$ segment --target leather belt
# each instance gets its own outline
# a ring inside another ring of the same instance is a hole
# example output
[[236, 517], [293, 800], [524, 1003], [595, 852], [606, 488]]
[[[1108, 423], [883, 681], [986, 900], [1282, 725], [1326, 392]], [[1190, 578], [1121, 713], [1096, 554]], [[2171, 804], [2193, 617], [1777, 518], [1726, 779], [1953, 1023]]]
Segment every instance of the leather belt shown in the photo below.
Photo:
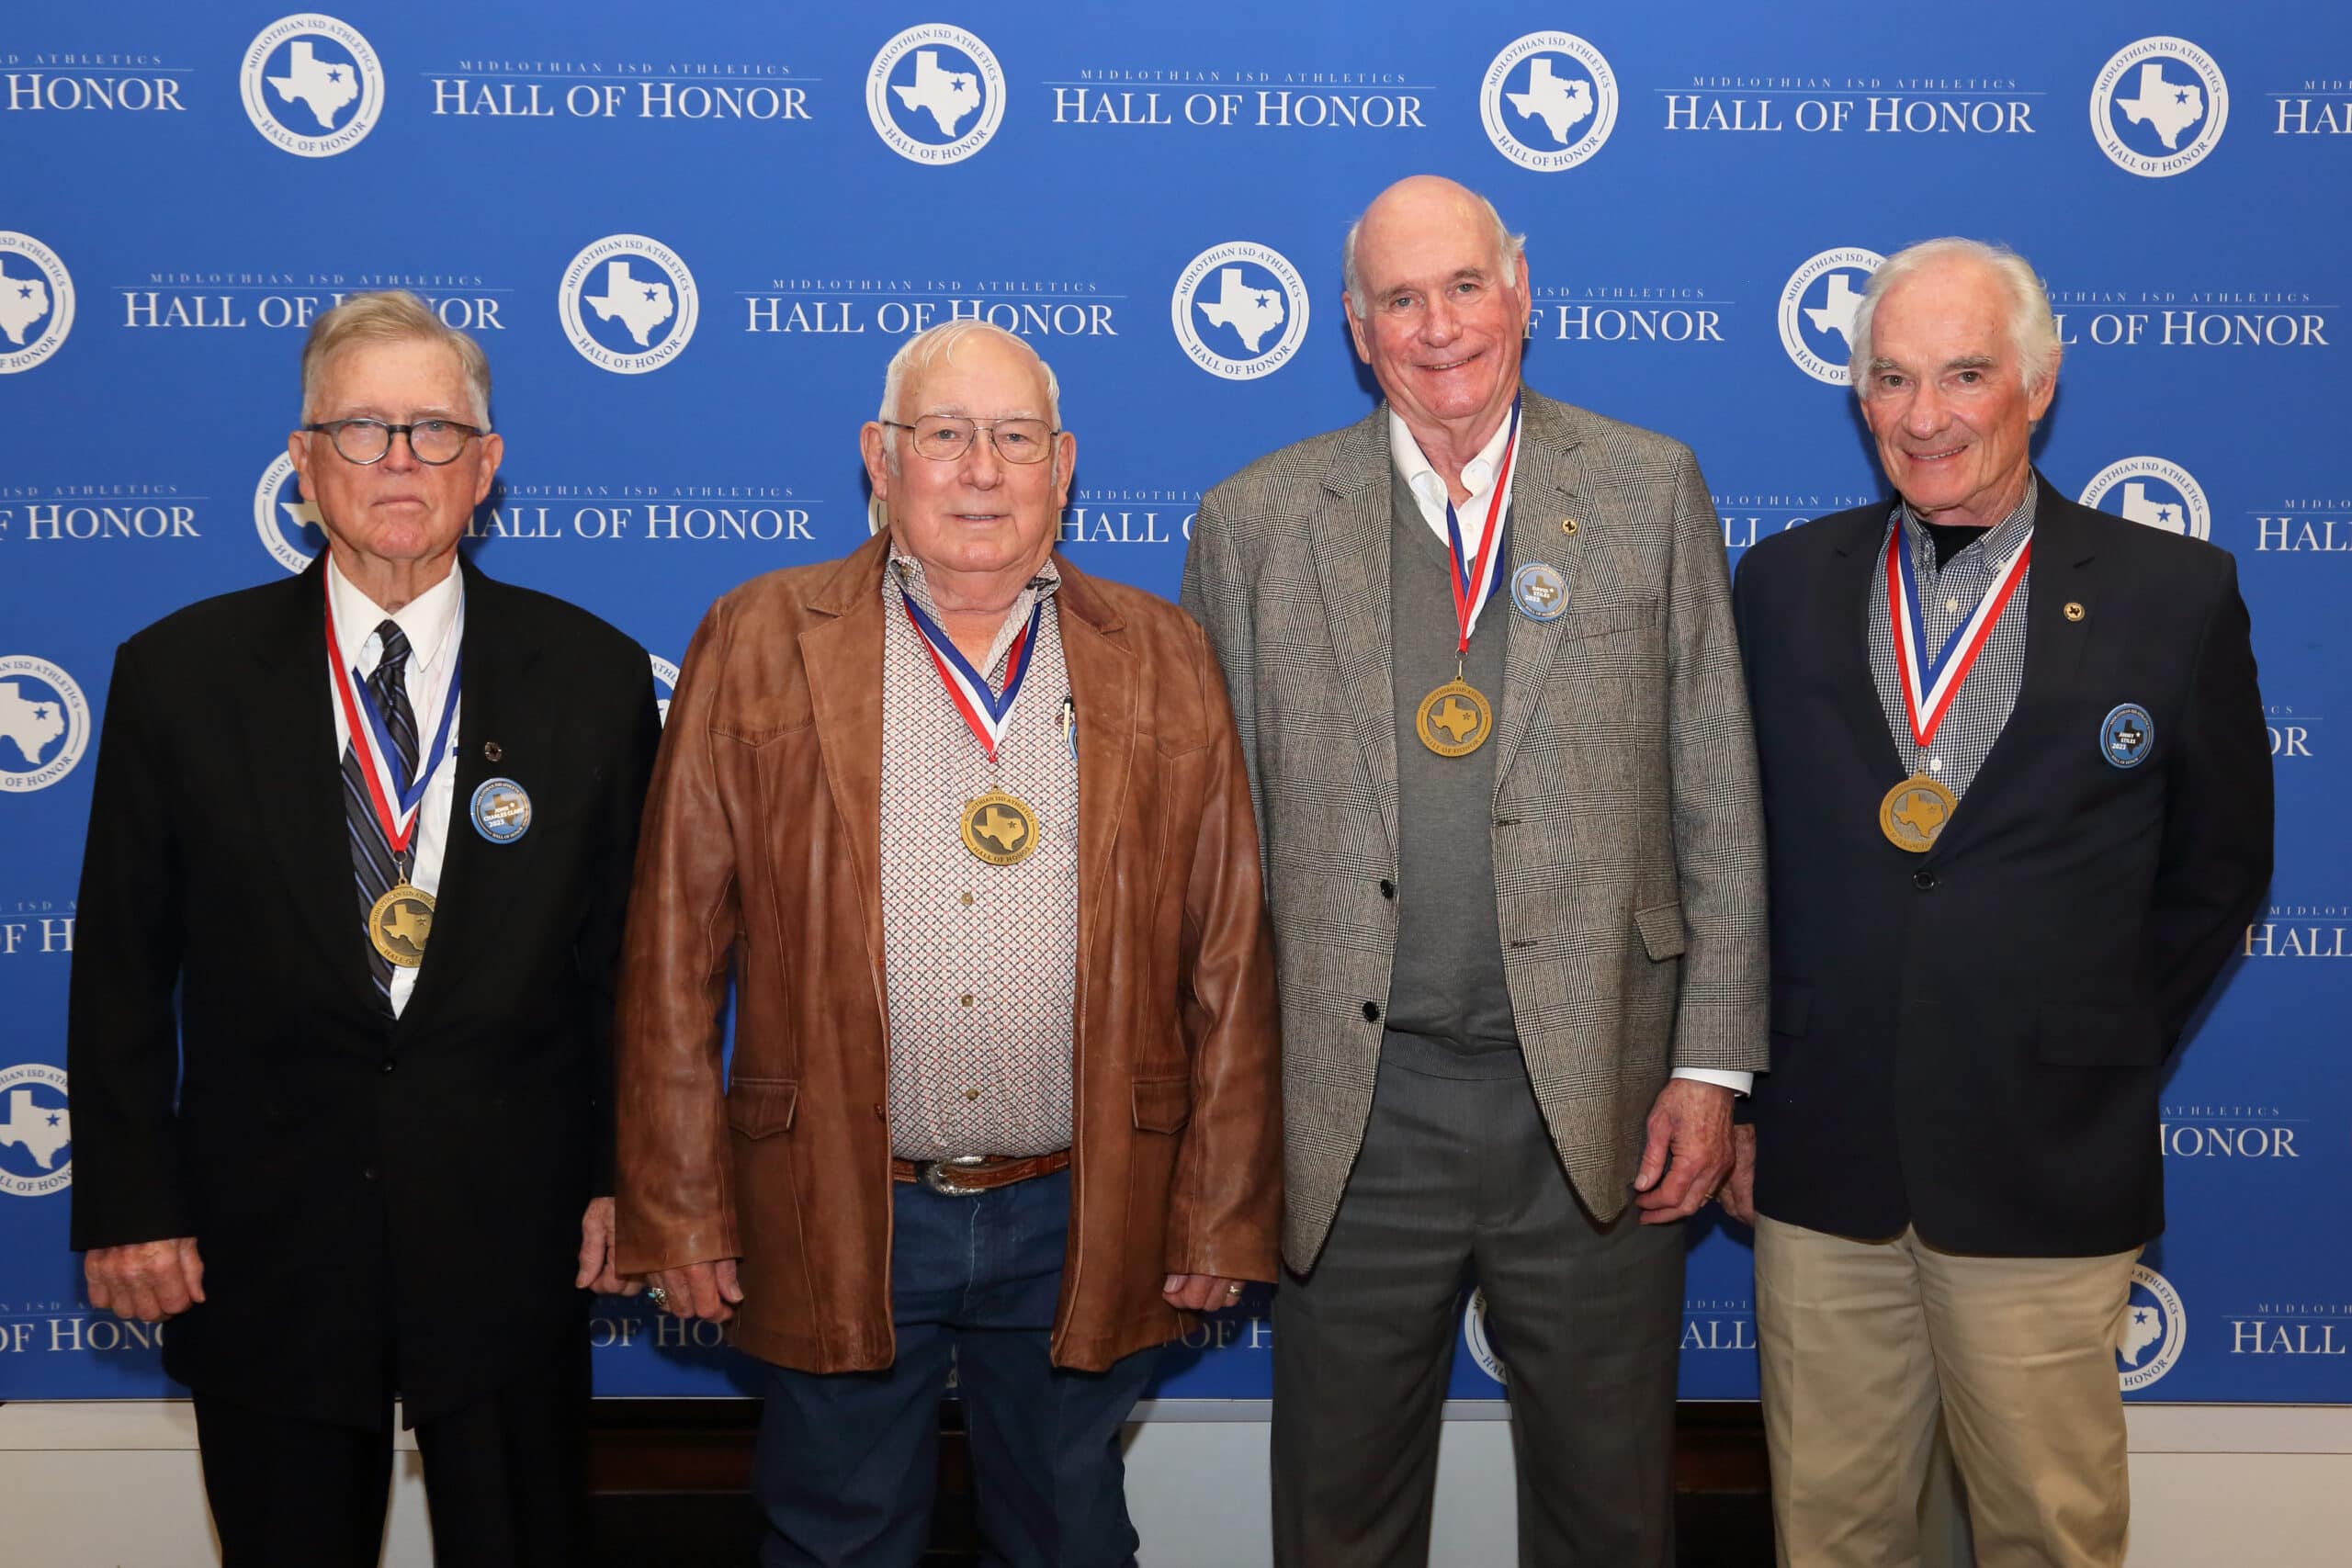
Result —
[[1070, 1166], [1070, 1151], [1066, 1149], [1041, 1156], [1001, 1158], [978, 1156], [958, 1156], [945, 1160], [916, 1162], [894, 1157], [891, 1163], [894, 1182], [920, 1182], [938, 1193], [953, 1196], [970, 1195], [1059, 1171]]

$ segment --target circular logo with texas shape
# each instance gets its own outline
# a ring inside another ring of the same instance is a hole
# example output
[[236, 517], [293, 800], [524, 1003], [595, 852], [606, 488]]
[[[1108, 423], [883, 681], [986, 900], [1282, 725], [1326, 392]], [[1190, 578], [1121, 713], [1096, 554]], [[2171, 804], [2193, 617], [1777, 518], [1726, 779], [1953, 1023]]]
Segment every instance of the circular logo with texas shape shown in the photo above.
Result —
[[2188, 1318], [2180, 1295], [2164, 1276], [2143, 1266], [2134, 1264], [2125, 1309], [2114, 1348], [2121, 1390], [2127, 1393], [2144, 1389], [2161, 1379], [2177, 1364], [2187, 1342]]
[[870, 121], [884, 142], [902, 157], [925, 165], [943, 165], [968, 159], [989, 141], [1001, 123], [1006, 93], [1004, 73], [989, 48], [974, 34], [952, 25], [933, 23], [905, 29], [884, 45], [869, 68], [865, 95]]
[[2211, 509], [2206, 496], [2197, 479], [2179, 465], [2160, 457], [2141, 455], [2109, 465], [2091, 479], [2078, 496], [2079, 503], [2160, 530], [2199, 539], [2211, 539]]
[[681, 672], [676, 664], [657, 655], [649, 654], [649, 661], [656, 688], [658, 714], [664, 726]]
[[1540, 30], [1517, 39], [1492, 59], [1479, 84], [1481, 121], [1492, 146], [1513, 163], [1541, 174], [1575, 168], [1599, 152], [1611, 133], [1618, 112], [1619, 90], [1610, 63], [1596, 47], [1576, 34]]
[[2228, 88], [2219, 66], [2202, 48], [2177, 37], [2160, 36], [2142, 39], [2118, 51], [2098, 72], [2089, 98], [2090, 127], [2100, 149], [2114, 164], [2142, 178], [2164, 178], [2185, 172], [2211, 153], [2224, 131], [2228, 112]]
[[32, 236], [11, 231], [0, 231], [0, 375], [28, 370], [44, 362], [62, 346], [72, 327], [74, 311], [74, 291], [70, 275], [56, 253]]
[[82, 689], [62, 668], [46, 660], [26, 655], [0, 656], [0, 794], [24, 794], [46, 788], [69, 774], [83, 755], [91, 735], [91, 717]]
[[1840, 387], [1850, 386], [1849, 366], [1856, 314], [1871, 276], [1883, 263], [1883, 256], [1860, 247], [1837, 247], [1815, 254], [1794, 270], [1780, 293], [1778, 310], [1779, 335], [1790, 360], [1807, 375], [1826, 384]]
[[303, 497], [290, 455], [281, 452], [265, 469], [254, 492], [254, 521], [262, 545], [288, 572], [298, 575], [307, 570], [326, 542], [317, 506]]
[[270, 24], [253, 39], [243, 56], [240, 81], [244, 109], [254, 129], [274, 145], [299, 157], [326, 157], [349, 151], [371, 132], [382, 109], [385, 76], [379, 62], [367, 39], [348, 24], [324, 14], [292, 14]]
[[1304, 340], [1309, 318], [1308, 293], [1299, 271], [1280, 253], [1256, 243], [1237, 241], [1213, 246], [1195, 256], [1181, 272], [1171, 296], [1171, 326], [1187, 356], [1201, 368], [1225, 379], [1251, 380], [1269, 375], [1289, 362]]
[[0, 1192], [19, 1197], [39, 1197], [61, 1191], [70, 1185], [72, 1129], [65, 1072], [45, 1064], [21, 1064], [0, 1069]]
[[565, 267], [559, 291], [559, 311], [566, 334], [577, 352], [601, 368], [618, 374], [642, 374], [660, 368], [677, 356], [692, 337], [698, 319], [698, 293], [694, 276], [677, 253], [647, 236], [627, 233], [605, 236], [582, 248]]
[[1482, 1291], [1474, 1290], [1465, 1305], [1463, 1317], [1463, 1336], [1464, 1347], [1481, 1371], [1497, 1383], [1508, 1383], [1508, 1370], [1491, 1347], [1486, 1328], [1487, 1308]]

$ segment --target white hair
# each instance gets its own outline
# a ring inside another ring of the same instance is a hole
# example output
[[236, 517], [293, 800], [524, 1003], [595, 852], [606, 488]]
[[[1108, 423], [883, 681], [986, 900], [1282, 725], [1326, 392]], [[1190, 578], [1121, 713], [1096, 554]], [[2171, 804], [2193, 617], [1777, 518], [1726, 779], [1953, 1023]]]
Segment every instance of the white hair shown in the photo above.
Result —
[[1915, 243], [1888, 257], [1872, 276], [1853, 317], [1849, 372], [1857, 396], [1866, 396], [1874, 358], [1872, 329], [1876, 310], [1887, 293], [1905, 280], [1946, 262], [1963, 261], [1981, 266], [1993, 276], [2007, 298], [2007, 329], [2024, 389], [2031, 393], [2055, 373], [2062, 350], [2045, 287], [2028, 261], [2005, 245], [1960, 237], [1943, 237]]
[[314, 420], [320, 411], [316, 400], [327, 364], [343, 350], [361, 344], [415, 341], [438, 344], [449, 349], [456, 357], [472, 401], [473, 423], [488, 428], [492, 380], [485, 354], [476, 340], [444, 322], [431, 305], [411, 291], [396, 289], [353, 294], [312, 321], [300, 362], [303, 421]]
[[944, 359], [953, 365], [956, 347], [969, 336], [985, 335], [1014, 346], [1036, 365], [1044, 380], [1046, 397], [1046, 419], [1058, 429], [1058, 381], [1051, 367], [1024, 338], [1007, 330], [973, 318], [960, 318], [933, 326], [909, 339], [893, 355], [887, 368], [878, 420], [888, 422], [900, 420], [899, 399], [905, 378], [910, 370], [926, 369]]
[[[1491, 227], [1494, 245], [1503, 275], [1514, 275], [1517, 264], [1524, 252], [1526, 234], [1511, 232], [1492, 202], [1478, 192], [1464, 192], [1476, 201]], [[1342, 243], [1342, 284], [1352, 312], [1360, 320], [1368, 319], [1370, 303], [1364, 294], [1357, 264], [1358, 243], [1365, 214], [1360, 214], [1349, 226]]]

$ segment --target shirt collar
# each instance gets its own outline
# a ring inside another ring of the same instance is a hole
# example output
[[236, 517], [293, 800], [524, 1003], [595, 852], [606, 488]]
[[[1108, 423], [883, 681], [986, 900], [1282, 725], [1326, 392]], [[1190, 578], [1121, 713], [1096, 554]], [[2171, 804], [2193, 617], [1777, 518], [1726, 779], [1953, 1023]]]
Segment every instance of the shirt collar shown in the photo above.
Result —
[[[1390, 448], [1395, 472], [1423, 503], [1441, 511], [1450, 501], [1450, 486], [1430, 463], [1400, 414], [1391, 405], [1387, 418]], [[1485, 446], [1465, 464], [1460, 479], [1464, 489], [1476, 495], [1493, 484], [1512, 424], [1507, 414]]]
[[[2040, 482], [2039, 474], [2030, 474], [2019, 503], [1999, 523], [1952, 556], [1945, 570], [1973, 550], [1989, 567], [2007, 560], [2030, 535], [2037, 509]], [[1900, 496], [1894, 510], [1902, 525], [1915, 562], [1935, 570], [1936, 549], [1924, 524]]]
[[[1007, 652], [1013, 636], [1023, 626], [1039, 601], [1053, 599], [1063, 579], [1050, 553], [1009, 607], [1004, 624], [996, 634], [982, 671], [991, 671]], [[888, 558], [892, 570], [884, 573], [884, 593], [886, 605], [894, 602], [893, 596], [902, 594], [936, 621], [938, 614], [922, 561], [901, 550], [893, 540]]]
[[346, 580], [330, 554], [328, 564], [328, 592], [333, 603], [340, 658], [345, 669], [356, 669], [363, 678], [372, 673], [382, 654], [377, 629], [385, 618], [392, 619], [406, 636], [411, 649], [411, 670], [428, 674], [445, 655], [454, 651], [458, 637], [450, 634], [458, 626], [463, 603], [462, 569], [454, 565], [444, 580], [396, 612], [388, 613]]

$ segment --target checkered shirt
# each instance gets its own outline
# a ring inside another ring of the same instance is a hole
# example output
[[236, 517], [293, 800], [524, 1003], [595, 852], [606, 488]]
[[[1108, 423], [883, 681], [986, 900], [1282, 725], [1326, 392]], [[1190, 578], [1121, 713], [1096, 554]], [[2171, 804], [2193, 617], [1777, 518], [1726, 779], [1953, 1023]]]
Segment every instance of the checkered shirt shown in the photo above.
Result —
[[[1888, 608], [1887, 550], [1898, 530], [1890, 529], [1873, 568], [1868, 614], [1871, 673], [1898, 753], [1908, 773], [1928, 774], [1962, 798], [2007, 724], [2018, 693], [2026, 656], [2031, 570], [2030, 563], [1927, 750], [1915, 744], [1901, 683]], [[1925, 525], [1899, 501], [1891, 515], [1911, 552], [1930, 656], [1977, 607], [2002, 562], [2031, 535], [2038, 487], [2030, 481], [2019, 506], [1996, 526], [1966, 546], [1939, 570], [1935, 545]]]
[[[1016, 599], [980, 667], [991, 688], [1001, 693], [1012, 642], [1041, 598], [1046, 600], [1027, 677], [992, 764], [953, 702], [904, 606], [907, 596], [938, 620], [921, 564], [895, 551], [882, 588], [885, 603], [880, 865], [890, 1046], [890, 1114], [893, 1154], [910, 1159], [1048, 1154], [1070, 1145], [1076, 942], [1078, 930], [1078, 768], [1062, 727], [1069, 683], [1053, 597], [1061, 579], [1050, 559]], [[1029, 803], [1038, 820], [1038, 848], [1015, 865], [993, 866], [970, 854], [959, 836], [960, 807], [996, 785]]]

